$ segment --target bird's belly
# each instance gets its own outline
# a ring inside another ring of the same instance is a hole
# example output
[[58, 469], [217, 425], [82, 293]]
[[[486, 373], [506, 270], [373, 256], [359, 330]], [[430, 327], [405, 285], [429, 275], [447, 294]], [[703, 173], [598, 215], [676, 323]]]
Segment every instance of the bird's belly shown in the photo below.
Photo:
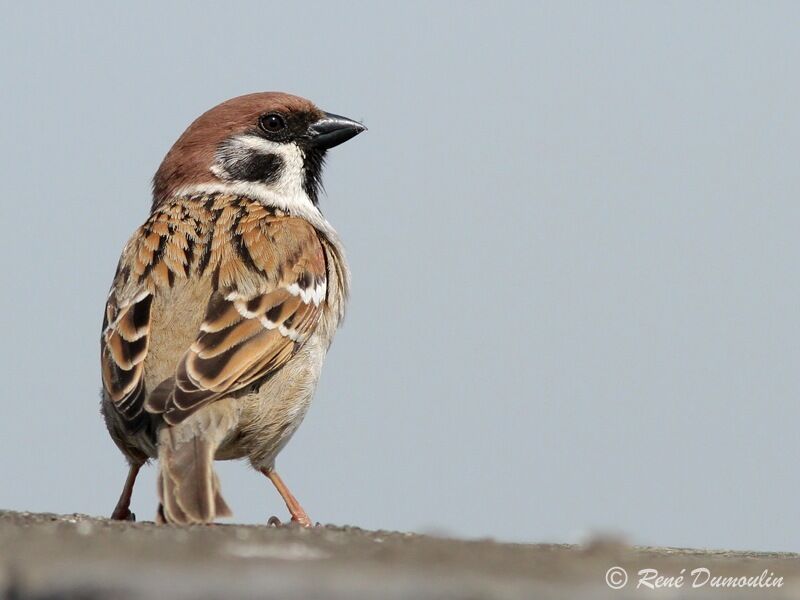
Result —
[[306, 414], [315, 390], [328, 344], [315, 334], [303, 347], [282, 369], [258, 388], [243, 395], [237, 401], [240, 409], [239, 428], [219, 447], [216, 457], [219, 461], [247, 456], [256, 468], [271, 468], [276, 456], [298, 428]]

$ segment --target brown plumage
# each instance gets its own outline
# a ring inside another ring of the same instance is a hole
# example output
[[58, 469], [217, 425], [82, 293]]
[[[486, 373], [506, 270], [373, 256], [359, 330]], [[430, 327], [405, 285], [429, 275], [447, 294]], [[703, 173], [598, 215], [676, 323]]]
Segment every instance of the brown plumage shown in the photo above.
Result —
[[335, 232], [316, 207], [316, 190], [324, 152], [364, 129], [360, 124], [320, 111], [308, 101], [284, 94], [255, 94], [228, 101], [195, 120], [170, 151], [155, 178], [153, 211], [124, 248], [107, 302], [101, 340], [101, 360], [104, 395], [102, 407], [110, 433], [131, 464], [131, 471], [113, 517], [129, 518], [128, 503], [138, 467], [149, 458], [159, 458], [159, 490], [163, 519], [175, 523], [208, 522], [231, 513], [220, 492], [212, 460], [247, 457], [255, 468], [272, 478], [295, 519], [307, 525], [311, 522], [273, 471], [275, 457], [299, 425], [310, 401], [330, 341], [343, 313], [349, 278], [343, 252]]
[[250, 94], [225, 101], [198, 117], [177, 140], [164, 159], [153, 180], [154, 202], [158, 203], [170, 197], [183, 186], [212, 182], [216, 177], [209, 171], [216, 149], [215, 144], [209, 144], [210, 140], [220, 141], [251, 129], [262, 114], [271, 111], [279, 112], [285, 115], [293, 115], [310, 121], [322, 118], [325, 114], [308, 100], [288, 94], [271, 92]]

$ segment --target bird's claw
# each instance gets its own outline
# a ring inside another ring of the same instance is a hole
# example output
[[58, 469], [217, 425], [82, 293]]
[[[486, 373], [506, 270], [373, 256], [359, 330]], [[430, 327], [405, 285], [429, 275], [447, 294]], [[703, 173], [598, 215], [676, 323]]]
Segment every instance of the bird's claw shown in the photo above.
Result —
[[136, 522], [136, 518], [135, 514], [126, 508], [127, 509], [115, 509], [111, 516], [111, 520], [132, 522]]
[[298, 519], [293, 516], [288, 523], [284, 523], [276, 516], [272, 516], [267, 520], [267, 525], [271, 527], [300, 527], [304, 528], [321, 527], [320, 522], [312, 523], [309, 521], [303, 521]]

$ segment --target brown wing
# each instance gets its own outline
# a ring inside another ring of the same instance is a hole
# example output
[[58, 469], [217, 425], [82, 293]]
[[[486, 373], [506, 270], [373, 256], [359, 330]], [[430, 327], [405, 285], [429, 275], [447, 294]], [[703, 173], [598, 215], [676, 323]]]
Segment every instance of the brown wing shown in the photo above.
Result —
[[327, 283], [325, 254], [316, 232], [306, 221], [290, 217], [266, 218], [254, 212], [237, 220], [228, 244], [223, 242], [213, 249], [219, 254], [212, 276], [217, 285], [208, 303], [203, 323], [194, 342], [179, 362], [174, 376], [163, 382], [147, 397], [146, 408], [149, 412], [162, 413], [169, 424], [176, 424], [203, 405], [268, 377], [278, 371], [310, 337], [317, 325], [326, 299]]
[[144, 286], [126, 285], [130, 273], [129, 269], [120, 263], [114, 285], [107, 301], [101, 338], [101, 365], [103, 385], [107, 396], [127, 422], [132, 430], [137, 430], [146, 423], [142, 405], [144, 393], [143, 378], [144, 363], [149, 344], [150, 315], [153, 296]]
[[188, 278], [193, 260], [193, 253], [196, 246], [208, 245], [213, 221], [210, 217], [214, 207], [207, 202], [192, 201], [171, 203], [151, 214], [147, 221], [134, 233], [123, 251], [107, 301], [101, 338], [101, 366], [104, 392], [132, 429], [136, 430], [146, 423], [146, 414], [143, 410], [144, 391], [144, 365], [149, 346], [152, 302], [159, 289], [173, 285], [177, 278]]

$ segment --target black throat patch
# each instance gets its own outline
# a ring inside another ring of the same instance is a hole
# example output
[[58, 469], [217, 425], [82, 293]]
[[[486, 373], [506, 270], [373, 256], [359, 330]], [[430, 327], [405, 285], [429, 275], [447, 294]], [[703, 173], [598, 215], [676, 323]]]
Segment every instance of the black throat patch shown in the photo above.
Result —
[[322, 174], [325, 158], [325, 151], [304, 144], [302, 150], [304, 157], [304, 162], [303, 166], [304, 172], [304, 177], [303, 186], [304, 190], [314, 205], [318, 205], [320, 191], [324, 190], [322, 182]]

